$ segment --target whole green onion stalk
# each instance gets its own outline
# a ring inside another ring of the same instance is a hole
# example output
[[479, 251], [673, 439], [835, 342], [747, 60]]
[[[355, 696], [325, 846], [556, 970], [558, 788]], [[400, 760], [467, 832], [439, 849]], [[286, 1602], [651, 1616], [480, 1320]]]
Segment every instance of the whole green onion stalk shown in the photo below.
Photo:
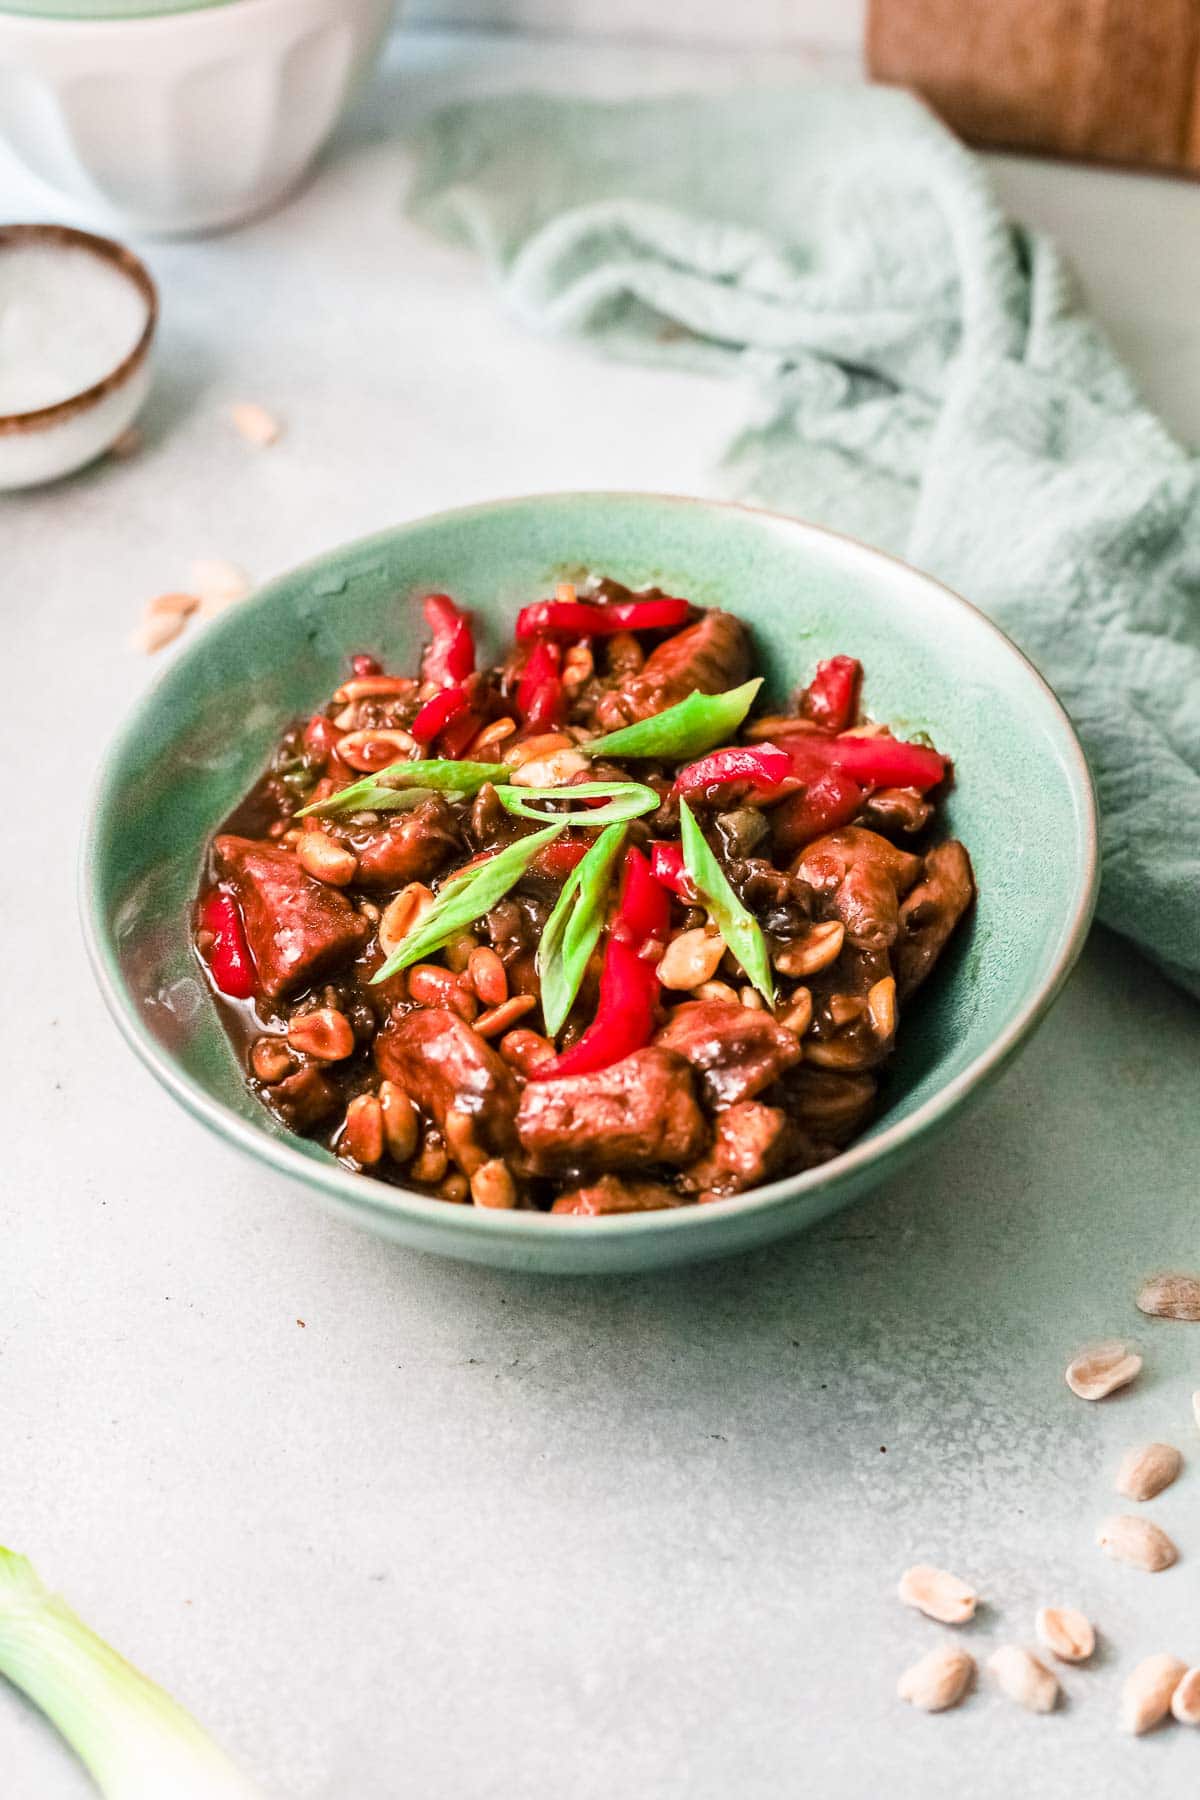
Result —
[[86, 1766], [106, 1800], [264, 1800], [260, 1790], [242, 1775], [188, 1713], [84, 1624], [62, 1599], [50, 1593], [26, 1558], [0, 1546], [0, 1672], [44, 1712]]

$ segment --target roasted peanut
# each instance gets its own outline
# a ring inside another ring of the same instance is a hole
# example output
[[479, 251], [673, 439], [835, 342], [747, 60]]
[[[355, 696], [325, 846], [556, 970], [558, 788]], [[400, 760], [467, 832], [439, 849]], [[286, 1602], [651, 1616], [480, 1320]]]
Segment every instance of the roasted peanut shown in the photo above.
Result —
[[260, 1081], [269, 1084], [282, 1080], [295, 1066], [294, 1058], [285, 1042], [280, 1037], [264, 1036], [256, 1041], [251, 1052], [251, 1064], [254, 1074]]
[[731, 985], [721, 980], [709, 980], [702, 983], [692, 991], [692, 999], [729, 1004], [740, 1005], [739, 995]]
[[1110, 1340], [1089, 1347], [1075, 1357], [1065, 1370], [1065, 1379], [1072, 1392], [1082, 1399], [1090, 1401], [1098, 1400], [1133, 1381], [1142, 1368], [1142, 1357], [1120, 1341]]
[[457, 975], [463, 974], [468, 968], [471, 955], [478, 946], [479, 941], [476, 935], [467, 930], [448, 941], [443, 952], [448, 968]]
[[324, 832], [309, 830], [301, 835], [296, 847], [298, 860], [305, 871], [316, 879], [330, 885], [341, 887], [350, 884], [357, 872], [357, 859], [353, 852], [333, 839]]
[[478, 1004], [473, 993], [462, 984], [462, 979], [450, 971], [433, 964], [419, 964], [410, 969], [408, 978], [410, 999], [420, 1005], [451, 1010], [469, 1024], [474, 1020], [478, 1011]]
[[745, 985], [741, 988], [739, 996], [741, 1005], [748, 1010], [766, 1010], [765, 1002], [757, 990], [753, 986]]
[[776, 951], [773, 959], [776, 967], [782, 974], [795, 978], [808, 977], [830, 966], [840, 956], [844, 943], [846, 927], [839, 921], [827, 921], [813, 925], [803, 937], [782, 946]]
[[876, 982], [868, 991], [866, 1003], [872, 1026], [876, 1036], [881, 1039], [889, 1039], [894, 1035], [896, 1027], [896, 985], [894, 977], [888, 976]]
[[476, 1121], [474, 1115], [462, 1108], [454, 1107], [449, 1110], [446, 1117], [444, 1131], [446, 1146], [450, 1155], [467, 1176], [471, 1176], [477, 1168], [487, 1161], [487, 1153], [480, 1147], [476, 1135]]
[[702, 926], [681, 933], [669, 942], [657, 967], [658, 979], [663, 986], [673, 990], [690, 991], [713, 979], [724, 955], [726, 945], [719, 933]]
[[813, 1016], [813, 1003], [811, 991], [807, 987], [801, 986], [796, 988], [777, 1015], [779, 1022], [799, 1037], [803, 1037], [810, 1027]]
[[456, 1205], [466, 1202], [470, 1190], [467, 1178], [456, 1170], [446, 1175], [438, 1187], [438, 1198]]
[[522, 1073], [528, 1075], [540, 1064], [555, 1057], [555, 1046], [545, 1037], [530, 1029], [520, 1028], [509, 1031], [501, 1038], [497, 1047], [503, 1059]]
[[537, 1003], [536, 997], [528, 994], [517, 994], [511, 996], [499, 1005], [480, 1014], [474, 1021], [474, 1027], [479, 1036], [489, 1039], [511, 1032], [511, 1027], [533, 1010]]
[[1148, 1278], [1139, 1290], [1136, 1301], [1139, 1310], [1151, 1316], [1188, 1321], [1200, 1321], [1200, 1276], [1188, 1273], [1164, 1272]]
[[431, 890], [423, 884], [414, 881], [401, 890], [387, 906], [380, 917], [378, 934], [380, 946], [389, 958], [433, 905], [434, 896]]
[[1096, 1543], [1113, 1559], [1148, 1572], [1161, 1572], [1175, 1563], [1178, 1555], [1175, 1545], [1165, 1532], [1149, 1519], [1134, 1515], [1117, 1515], [1104, 1522], [1097, 1530]]
[[333, 701], [340, 704], [355, 703], [366, 698], [381, 698], [402, 697], [414, 692], [417, 686], [415, 678], [378, 674], [370, 676], [355, 677], [342, 684], [333, 694]]
[[467, 964], [467, 973], [475, 993], [485, 1007], [495, 1008], [508, 998], [508, 981], [504, 965], [495, 950], [487, 946], [479, 946], [471, 951]]
[[901, 1675], [897, 1689], [898, 1696], [923, 1711], [937, 1712], [951, 1708], [961, 1700], [974, 1677], [975, 1663], [970, 1654], [956, 1646], [937, 1646]]
[[386, 1080], [381, 1083], [378, 1096], [381, 1108], [384, 1134], [389, 1156], [399, 1163], [406, 1163], [415, 1153], [419, 1135], [419, 1116], [417, 1108], [409, 1096], [392, 1082]]
[[1193, 1726], [1200, 1725], [1200, 1667], [1193, 1666], [1187, 1670], [1173, 1690], [1170, 1709], [1173, 1717], [1180, 1723]]
[[334, 1007], [325, 1007], [296, 1016], [289, 1023], [287, 1035], [290, 1046], [300, 1053], [321, 1061], [339, 1061], [351, 1056], [355, 1047], [355, 1036], [349, 1020], [344, 1013]]
[[1187, 1674], [1187, 1664], [1170, 1654], [1160, 1653], [1146, 1658], [1131, 1671], [1122, 1687], [1119, 1711], [1119, 1722], [1122, 1730], [1134, 1735], [1141, 1735], [1161, 1722], [1171, 1709], [1174, 1695]]
[[840, 1029], [862, 1017], [866, 1009], [866, 1002], [862, 997], [848, 994], [833, 994], [828, 999], [826, 1009], [830, 1023], [836, 1028]]
[[855, 1072], [865, 1067], [874, 1058], [870, 1051], [851, 1039], [834, 1039], [817, 1040], [810, 1037], [805, 1040], [804, 1051], [805, 1061], [823, 1069], [844, 1072]]
[[476, 1205], [496, 1209], [511, 1209], [515, 1207], [517, 1198], [516, 1187], [510, 1170], [502, 1159], [491, 1159], [483, 1163], [472, 1175], [470, 1185], [472, 1197]]
[[564, 654], [561, 671], [561, 682], [568, 695], [573, 695], [590, 680], [594, 672], [594, 659], [592, 651], [587, 644], [580, 643], [570, 646]]
[[1057, 1677], [1041, 1660], [1020, 1645], [1006, 1644], [998, 1648], [989, 1659], [988, 1668], [1003, 1693], [1018, 1704], [1033, 1712], [1046, 1713], [1053, 1711], [1058, 1702], [1061, 1690]]
[[1174, 1446], [1156, 1442], [1132, 1449], [1126, 1453], [1119, 1466], [1115, 1482], [1116, 1491], [1127, 1498], [1137, 1501], [1145, 1501], [1154, 1497], [1175, 1481], [1182, 1467], [1182, 1455]]
[[1059, 1660], [1071, 1663], [1082, 1663], [1090, 1658], [1095, 1648], [1095, 1631], [1087, 1617], [1077, 1609], [1069, 1607], [1047, 1607], [1039, 1610], [1035, 1619], [1035, 1629], [1038, 1639]]
[[406, 732], [397, 728], [376, 727], [347, 732], [339, 741], [337, 748], [338, 756], [353, 769], [365, 773], [381, 770], [393, 762], [405, 758], [414, 746], [415, 740]]
[[448, 1158], [446, 1149], [440, 1134], [431, 1128], [425, 1135], [418, 1154], [411, 1163], [409, 1172], [413, 1179], [424, 1184], [435, 1185], [443, 1180], [448, 1170]]
[[560, 732], [537, 735], [509, 747], [502, 759], [510, 769], [518, 769], [530, 762], [543, 758], [560, 750], [573, 749], [572, 739]]
[[374, 1094], [362, 1094], [353, 1099], [348, 1106], [338, 1148], [363, 1166], [372, 1166], [382, 1160], [385, 1144], [385, 1136], [383, 1112], [379, 1099]]
[[281, 434], [281, 426], [277, 418], [258, 402], [239, 402], [230, 407], [230, 417], [235, 428], [244, 439], [258, 447], [265, 448], [275, 443]]
[[902, 1574], [898, 1587], [898, 1596], [903, 1603], [915, 1608], [936, 1621], [948, 1624], [961, 1624], [973, 1618], [978, 1602], [978, 1595], [968, 1584], [949, 1572], [927, 1565], [913, 1565]]
[[795, 736], [802, 733], [811, 733], [818, 729], [814, 722], [805, 719], [783, 715], [769, 715], [752, 722], [743, 727], [743, 735], [747, 741], [756, 742], [773, 740], [781, 736]]
[[495, 750], [497, 746], [514, 736], [517, 730], [516, 722], [510, 717], [504, 717], [493, 721], [483, 728], [472, 740], [468, 748], [472, 760], [495, 760], [483, 753]]
[[515, 767], [511, 776], [512, 785], [533, 788], [554, 788], [566, 786], [577, 776], [586, 772], [590, 766], [588, 758], [580, 750], [563, 748], [545, 756], [526, 761]]

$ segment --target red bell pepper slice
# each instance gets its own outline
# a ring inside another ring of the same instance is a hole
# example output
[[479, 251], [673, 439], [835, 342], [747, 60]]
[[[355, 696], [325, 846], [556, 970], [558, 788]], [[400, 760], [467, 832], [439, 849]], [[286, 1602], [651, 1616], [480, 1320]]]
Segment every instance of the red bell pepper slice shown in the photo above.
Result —
[[568, 832], [547, 844], [535, 857], [529, 868], [529, 873], [540, 875], [559, 882], [564, 881], [584, 857], [595, 840], [582, 833], [575, 835]]
[[422, 663], [422, 677], [443, 687], [462, 684], [475, 670], [475, 646], [469, 616], [458, 608], [452, 599], [444, 594], [430, 594], [423, 603], [424, 615], [432, 633], [432, 641], [425, 651]]
[[521, 673], [516, 692], [516, 709], [527, 728], [533, 731], [546, 731], [561, 723], [566, 711], [566, 698], [560, 677], [562, 651], [558, 644], [540, 638], [535, 641]]
[[221, 993], [231, 998], [249, 999], [255, 996], [257, 986], [253, 961], [248, 946], [237, 901], [230, 890], [216, 886], [205, 895], [200, 905], [199, 924], [202, 930], [211, 934], [212, 941], [207, 953], [208, 966], [215, 985]]
[[685, 796], [732, 783], [749, 783], [753, 792], [772, 793], [794, 773], [792, 759], [787, 750], [768, 743], [753, 746], [735, 747], [714, 751], [682, 770], [676, 778], [673, 791]]
[[656, 842], [651, 845], [650, 866], [654, 879], [688, 905], [698, 904], [698, 897], [691, 879], [686, 870], [681, 844], [669, 842]]
[[623, 887], [613, 931], [638, 951], [652, 938], [665, 943], [670, 921], [670, 905], [667, 891], [656, 879], [646, 858], [637, 848], [630, 846], [625, 855]]
[[582, 637], [611, 635], [617, 632], [668, 629], [687, 623], [692, 611], [691, 603], [684, 599], [665, 597], [658, 599], [601, 605], [580, 601], [543, 601], [523, 608], [517, 617], [516, 636], [520, 640], [544, 636], [573, 640]]
[[946, 774], [946, 760], [934, 749], [886, 736], [859, 736], [848, 734], [832, 738], [811, 734], [783, 740], [782, 747], [790, 756], [794, 775], [809, 783], [823, 770], [833, 768], [867, 788], [899, 786], [916, 788], [923, 793], [943, 782]]
[[837, 769], [830, 768], [821, 772], [799, 792], [785, 798], [771, 816], [773, 842], [777, 853], [790, 856], [826, 833], [851, 823], [867, 797], [866, 790], [850, 777]]
[[572, 1047], [552, 1060], [538, 1065], [530, 1074], [530, 1080], [555, 1079], [601, 1071], [647, 1045], [653, 1033], [659, 985], [654, 965], [644, 960], [616, 933], [609, 935], [600, 979], [598, 1011], [592, 1024]]
[[450, 760], [459, 759], [485, 723], [484, 716], [468, 707], [457, 712], [442, 729], [437, 747], [441, 757]]
[[448, 723], [468, 705], [468, 695], [463, 687], [457, 686], [443, 689], [422, 705], [408, 729], [415, 740], [424, 747], [431, 744]]
[[318, 713], [309, 722], [304, 731], [303, 741], [306, 752], [315, 760], [325, 762], [333, 752], [342, 734], [332, 721]]
[[655, 964], [639, 954], [650, 939], [665, 939], [669, 926], [669, 900], [640, 851], [632, 847], [626, 852], [622, 893], [617, 915], [608, 937], [600, 978], [598, 1008], [595, 1018], [578, 1042], [559, 1056], [538, 1066], [530, 1075], [531, 1080], [553, 1079], [601, 1071], [647, 1045], [653, 1035], [659, 989]]
[[803, 715], [825, 730], [839, 733], [852, 725], [857, 714], [863, 670], [859, 660], [843, 655], [837, 655], [818, 664], [814, 677], [802, 696], [801, 709]]

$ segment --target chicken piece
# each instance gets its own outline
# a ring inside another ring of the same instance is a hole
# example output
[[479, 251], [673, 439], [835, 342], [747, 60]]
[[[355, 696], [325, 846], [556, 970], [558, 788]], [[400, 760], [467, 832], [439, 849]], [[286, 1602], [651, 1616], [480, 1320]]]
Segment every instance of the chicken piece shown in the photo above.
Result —
[[787, 1161], [795, 1161], [795, 1152], [804, 1149], [799, 1136], [784, 1110], [749, 1099], [730, 1106], [716, 1115], [714, 1140], [708, 1152], [682, 1172], [681, 1181], [688, 1189], [718, 1196], [739, 1193], [763, 1183]]
[[266, 1097], [293, 1130], [303, 1133], [324, 1122], [341, 1109], [342, 1101], [340, 1090], [322, 1069], [310, 1064], [294, 1071], [264, 1090]]
[[606, 731], [649, 717], [695, 693], [716, 694], [743, 683], [750, 676], [751, 648], [747, 629], [734, 615], [715, 609], [706, 611], [698, 622], [673, 635], [652, 652], [639, 672], [626, 677], [618, 688], [602, 697], [596, 708], [596, 724]]
[[687, 1203], [684, 1197], [659, 1183], [624, 1179], [610, 1174], [589, 1185], [583, 1186], [559, 1196], [550, 1208], [551, 1214], [597, 1216], [675, 1208]]
[[705, 1144], [709, 1130], [696, 1100], [691, 1070], [683, 1059], [664, 1049], [651, 1047], [634, 1053], [603, 1071], [555, 1080], [531, 1080], [522, 1095], [517, 1118], [517, 1134], [535, 1172], [544, 1174], [618, 1170], [659, 1164], [680, 1165], [694, 1160]]
[[395, 888], [412, 881], [427, 881], [438, 872], [460, 846], [450, 807], [439, 797], [425, 801], [412, 810], [392, 814], [382, 826], [337, 833], [354, 851], [358, 859], [357, 883], [368, 888]]
[[699, 1073], [705, 1098], [712, 1107], [726, 1107], [753, 1098], [801, 1060], [802, 1051], [799, 1039], [766, 1012], [718, 1001], [691, 1001], [675, 1009], [668, 1024], [658, 1033], [656, 1044], [685, 1058]]
[[359, 951], [369, 935], [370, 927], [340, 891], [312, 878], [301, 867], [293, 853], [276, 845], [226, 834], [216, 837], [214, 851], [217, 868], [232, 886], [241, 910], [245, 933], [261, 990], [272, 999], [318, 979]]
[[892, 845], [886, 838], [860, 827], [847, 827], [817, 839], [798, 856], [791, 871], [802, 878], [816, 893], [832, 897], [834, 911], [844, 924], [849, 942], [871, 950], [888, 949], [894, 942], [899, 930], [899, 900], [915, 883], [921, 871], [921, 859]]
[[892, 953], [899, 995], [903, 1000], [913, 993], [926, 978], [975, 895], [975, 886], [968, 851], [955, 839], [935, 846], [926, 856], [921, 880], [911, 889], [899, 910], [899, 933]]
[[[439, 1008], [426, 1008], [393, 1015], [375, 1039], [374, 1057], [381, 1074], [405, 1092], [447, 1136], [457, 1160], [470, 1159], [473, 1151], [484, 1157], [504, 1154], [513, 1144], [517, 1091], [512, 1071], [495, 1050], [455, 1013]], [[447, 1121], [452, 1111], [459, 1115], [460, 1129], [447, 1131]]]

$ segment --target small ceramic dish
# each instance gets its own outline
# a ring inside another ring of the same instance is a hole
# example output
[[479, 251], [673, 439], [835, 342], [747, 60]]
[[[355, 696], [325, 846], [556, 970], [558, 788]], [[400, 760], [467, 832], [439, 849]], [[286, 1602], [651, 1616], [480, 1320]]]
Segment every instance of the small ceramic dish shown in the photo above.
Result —
[[[1016, 1051], [1050, 1005], [1078, 954], [1091, 918], [1096, 880], [1096, 818], [1088, 768], [1065, 713], [1034, 668], [983, 614], [931, 579], [857, 543], [797, 521], [717, 503], [643, 495], [569, 494], [494, 503], [410, 524], [335, 552], [280, 579], [215, 621], [150, 691], [107, 756], [89, 816], [82, 861], [82, 906], [92, 960], [106, 999], [127, 1039], [171, 1093], [234, 1147], [292, 1176], [300, 1187], [370, 1228], [415, 1248], [483, 1263], [557, 1273], [626, 1271], [743, 1250], [800, 1229], [880, 1182], [921, 1149]], [[319, 1146], [288, 1134], [248, 1091], [190, 945], [190, 914], [208, 837], [260, 771], [285, 722], [312, 709], [342, 677], [350, 651], [375, 651], [397, 670], [413, 668], [422, 638], [419, 597], [441, 589], [472, 609], [489, 652], [507, 641], [518, 606], [590, 571], [729, 607], [752, 626], [769, 691], [779, 700], [823, 657], [840, 650], [865, 662], [869, 711], [909, 734], [927, 729], [957, 766], [945, 827], [969, 844], [981, 891], [970, 928], [960, 932], [910, 1014], [874, 1125], [833, 1162], [729, 1200], [672, 1210], [592, 1219], [479, 1209], [427, 1198], [350, 1172]]]
[[[56, 224], [0, 225], [0, 276], [5, 255], [36, 251], [39, 262], [62, 261], [64, 283], [73, 291], [69, 306], [83, 312], [90, 302], [85, 283], [78, 281], [76, 266], [80, 257], [99, 264], [96, 277], [111, 288], [114, 279], [127, 285], [133, 302], [122, 307], [123, 318], [114, 324], [112, 360], [105, 359], [102, 340], [94, 340], [90, 351], [91, 371], [84, 387], [28, 409], [0, 413], [0, 491], [45, 483], [82, 467], [103, 453], [132, 422], [148, 393], [151, 377], [150, 351], [157, 323], [158, 305], [156, 287], [145, 266], [130, 251], [114, 241]], [[31, 326], [52, 365], [54, 356], [53, 327], [47, 343], [44, 322], [32, 319]], [[8, 319], [0, 282], [0, 379], [3, 374]], [[26, 304], [32, 314], [39, 306], [39, 296], [31, 293]]]
[[372, 64], [391, 16], [393, 0], [227, 0], [226, 4], [155, 9], [155, 16], [106, 16], [104, 6], [71, 18], [0, 9], [0, 139], [23, 165], [106, 229], [140, 233], [183, 233], [229, 225], [274, 205], [294, 185], [329, 137], [360, 77]]

